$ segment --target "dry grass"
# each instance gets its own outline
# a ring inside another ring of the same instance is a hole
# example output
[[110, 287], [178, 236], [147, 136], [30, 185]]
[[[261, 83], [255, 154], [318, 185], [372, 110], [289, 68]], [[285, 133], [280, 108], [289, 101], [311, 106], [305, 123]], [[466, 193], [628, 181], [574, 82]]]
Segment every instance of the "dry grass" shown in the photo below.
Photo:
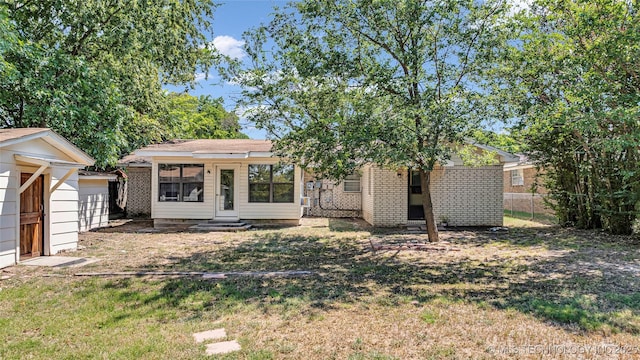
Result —
[[[244, 349], [225, 358], [260, 359], [400, 359], [533, 358], [636, 358], [640, 356], [640, 256], [637, 238], [607, 236], [601, 233], [558, 228], [508, 218], [509, 233], [492, 233], [483, 228], [441, 232], [444, 244], [459, 251], [371, 251], [370, 239], [387, 244], [427, 242], [425, 236], [371, 228], [359, 220], [306, 219], [304, 226], [233, 234], [176, 232], [144, 234], [135, 232], [149, 224], [135, 223], [80, 235], [83, 250], [69, 255], [97, 257], [102, 261], [77, 269], [28, 268], [20, 266], [4, 270], [14, 276], [0, 283], [0, 337], [6, 339], [0, 358], [100, 357], [115, 358], [205, 358], [203, 346], [196, 346], [189, 334], [224, 325], [230, 338], [238, 339]], [[140, 271], [255, 271], [314, 270], [314, 276], [291, 278], [234, 277], [222, 280], [177, 277], [159, 278], [73, 278], [75, 272]], [[34, 315], [37, 308], [45, 309], [44, 314]]]

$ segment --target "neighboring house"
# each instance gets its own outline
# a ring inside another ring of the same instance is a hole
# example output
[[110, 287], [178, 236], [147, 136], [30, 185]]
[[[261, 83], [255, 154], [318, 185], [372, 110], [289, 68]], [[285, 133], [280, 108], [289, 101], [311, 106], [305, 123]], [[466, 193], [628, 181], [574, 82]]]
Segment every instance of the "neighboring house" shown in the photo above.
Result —
[[525, 155], [518, 155], [520, 161], [506, 164], [503, 171], [503, 180], [504, 184], [503, 201], [504, 210], [512, 212], [522, 212], [532, 214], [532, 216], [539, 214], [554, 215], [554, 211], [546, 205], [544, 199], [548, 192], [539, 179], [541, 172], [529, 161]]
[[110, 212], [109, 205], [109, 182], [117, 181], [117, 175], [113, 174], [85, 171], [80, 169], [78, 178], [79, 182], [79, 207], [78, 211], [79, 221], [79, 231], [83, 232], [108, 225]]
[[151, 157], [142, 157], [131, 154], [119, 160], [118, 166], [126, 169], [127, 180], [127, 197], [125, 211], [127, 217], [143, 217], [147, 218], [151, 217], [151, 184], [152, 180], [151, 173], [152, 166], [151, 161]]
[[15, 264], [25, 259], [42, 255], [52, 255], [64, 250], [76, 249], [78, 240], [79, 222], [79, 183], [78, 170], [94, 163], [93, 159], [61, 136], [46, 128], [20, 128], [18, 129], [0, 129], [0, 268]]
[[[151, 216], [156, 224], [171, 223], [189, 223], [210, 219], [222, 221], [283, 220], [297, 224], [302, 215], [337, 217], [361, 217], [374, 226], [398, 226], [424, 223], [424, 218], [418, 174], [406, 169], [386, 169], [370, 165], [339, 183], [314, 178], [313, 174], [305, 174], [297, 167], [282, 164], [271, 152], [271, 143], [263, 140], [177, 140], [143, 148], [135, 152], [133, 157], [123, 158], [120, 163], [132, 164], [150, 163], [151, 191], [150, 202]], [[499, 165], [476, 167], [462, 166], [462, 160], [455, 156], [444, 166], [437, 167], [432, 174], [432, 195], [437, 222], [445, 220], [452, 226], [502, 226], [503, 163], [517, 160], [513, 155], [484, 146], [476, 145], [480, 148], [497, 152]], [[308, 197], [309, 208], [301, 206], [304, 197]], [[134, 168], [142, 166], [129, 165], [127, 171], [130, 177]], [[131, 190], [128, 201], [139, 197]]]

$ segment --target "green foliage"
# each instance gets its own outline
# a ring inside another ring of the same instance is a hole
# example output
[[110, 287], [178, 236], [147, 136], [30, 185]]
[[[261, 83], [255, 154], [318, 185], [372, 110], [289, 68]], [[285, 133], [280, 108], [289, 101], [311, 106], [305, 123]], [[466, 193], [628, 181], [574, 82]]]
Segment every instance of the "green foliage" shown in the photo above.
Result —
[[207, 139], [230, 138], [249, 138], [239, 131], [238, 117], [234, 113], [230, 113], [225, 110], [222, 105], [222, 99], [214, 99], [209, 96], [204, 96], [196, 97], [186, 94], [180, 94], [172, 93], [167, 96], [167, 105], [169, 122], [175, 124], [173, 131], [172, 137], [187, 139]]
[[434, 2], [411, 0], [396, 1], [344, 0], [306, 0], [291, 3], [289, 7], [277, 12], [270, 23], [247, 34], [247, 52], [253, 62], [250, 69], [229, 68], [228, 78], [244, 86], [246, 116], [276, 140], [274, 150], [304, 168], [311, 167], [321, 177], [340, 180], [367, 162], [390, 168], [412, 168], [420, 171], [424, 210], [429, 239], [436, 242], [437, 234], [431, 203], [429, 176], [435, 166], [449, 158], [452, 150], [485, 121], [500, 113], [502, 107], [491, 94], [492, 84], [488, 76], [496, 63], [508, 34], [500, 22], [507, 9], [502, 1], [467, 1], [449, 0]]
[[[463, 142], [465, 136], [497, 112], [498, 107], [487, 89], [490, 85], [486, 77], [497, 59], [507, 32], [499, 23], [507, 8], [500, 2], [448, 1], [441, 2], [325, 0], [296, 2], [277, 12], [271, 23], [247, 35], [247, 51], [253, 61], [253, 68], [240, 70], [232, 68], [226, 75], [245, 86], [243, 106], [249, 110], [246, 115], [276, 140], [276, 150], [304, 166], [312, 165], [317, 173], [330, 178], [342, 178], [366, 162], [395, 167], [408, 167], [430, 171], [439, 162], [447, 159], [455, 145]], [[276, 43], [273, 51], [264, 51], [272, 42]]]
[[634, 207], [640, 199], [640, 74], [640, 20], [637, 7], [626, 2], [558, 0], [536, 2], [531, 12], [521, 17], [526, 28], [521, 44], [513, 48], [511, 67], [507, 70], [514, 81], [514, 99], [523, 111], [523, 135], [531, 159], [546, 170], [546, 187], [550, 190], [560, 222], [584, 228], [603, 228], [613, 233], [631, 234], [633, 222], [640, 212]]
[[210, 0], [113, 1], [109, 2], [91, 0], [79, 2], [67, 0], [45, 0], [30, 2], [7, 1], [0, 12], [1, 45], [0, 50], [0, 127], [50, 127], [96, 158], [96, 166], [103, 167], [114, 164], [120, 155], [138, 146], [160, 140], [166, 136], [167, 125], [156, 115], [162, 113], [164, 105], [163, 83], [182, 83], [192, 81], [196, 71], [206, 70], [214, 60], [206, 46], [206, 34], [212, 30], [208, 20], [215, 6]]

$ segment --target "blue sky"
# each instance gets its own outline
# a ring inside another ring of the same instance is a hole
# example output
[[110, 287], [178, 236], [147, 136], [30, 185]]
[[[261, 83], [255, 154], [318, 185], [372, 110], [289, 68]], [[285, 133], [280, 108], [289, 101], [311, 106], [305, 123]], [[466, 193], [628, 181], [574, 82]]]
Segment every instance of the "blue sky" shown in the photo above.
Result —
[[[227, 0], [221, 2], [214, 14], [213, 25], [214, 34], [211, 40], [218, 50], [227, 55], [239, 58], [244, 56], [242, 49], [242, 34], [247, 30], [269, 21], [274, 6], [284, 7], [288, 0]], [[197, 79], [201, 78], [195, 88], [188, 91], [192, 96], [209, 95], [215, 97], [223, 97], [226, 110], [233, 111], [240, 91], [239, 87], [224, 83], [213, 70], [209, 75], [208, 79], [204, 79], [204, 74], [197, 74]], [[253, 138], [265, 138], [265, 133], [254, 128], [241, 119], [241, 124], [243, 128], [243, 132]], [[182, 87], [166, 87], [172, 91], [184, 91]]]

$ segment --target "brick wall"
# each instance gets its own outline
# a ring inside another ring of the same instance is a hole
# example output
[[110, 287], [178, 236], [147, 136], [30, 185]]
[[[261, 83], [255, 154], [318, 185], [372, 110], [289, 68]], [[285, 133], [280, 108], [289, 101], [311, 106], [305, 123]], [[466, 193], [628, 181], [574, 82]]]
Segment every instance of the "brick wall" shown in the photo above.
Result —
[[[431, 190], [435, 216], [438, 223], [445, 215], [450, 225], [455, 226], [498, 226], [503, 224], [503, 199], [502, 194], [503, 188], [502, 165], [473, 168], [461, 166], [440, 167], [432, 172]], [[376, 226], [394, 226], [408, 224], [408, 172], [404, 170], [399, 171], [383, 169], [373, 167], [373, 214], [366, 220]]]
[[[503, 193], [530, 193], [533, 185], [536, 180], [536, 176], [543, 173], [536, 171], [535, 167], [531, 167], [522, 169], [523, 175], [523, 185], [511, 186], [511, 170], [504, 170], [503, 173], [504, 189]], [[542, 194], [546, 194], [547, 190], [542, 185], [542, 180], [538, 178], [537, 193]]]
[[503, 222], [503, 213], [502, 194], [503, 188], [502, 165], [472, 168], [461, 166], [443, 167], [433, 171], [432, 182], [432, 198], [437, 222], [447, 216], [449, 225], [456, 226], [501, 226]]
[[372, 167], [373, 185], [373, 204], [372, 225], [379, 226], [395, 226], [407, 224], [408, 212], [408, 177], [406, 170], [394, 170], [381, 168], [374, 166]]
[[374, 205], [374, 188], [373, 175], [375, 167], [371, 165], [363, 166], [362, 177], [362, 216], [364, 220], [370, 223], [373, 223]]
[[151, 167], [129, 167], [127, 170], [128, 181], [127, 190], [127, 203], [126, 208], [127, 216], [136, 217], [138, 216], [149, 217], [151, 213]]
[[[313, 174], [305, 173], [304, 182], [305, 182], [305, 189], [304, 196], [310, 197], [311, 203], [311, 207], [307, 210], [305, 209], [304, 214], [314, 216], [338, 218], [343, 217], [361, 217], [361, 207], [362, 192], [345, 192], [343, 184], [328, 180], [322, 180], [322, 188], [310, 190], [306, 188], [307, 182], [316, 180]], [[362, 186], [362, 177], [361, 179], [361, 188]]]

